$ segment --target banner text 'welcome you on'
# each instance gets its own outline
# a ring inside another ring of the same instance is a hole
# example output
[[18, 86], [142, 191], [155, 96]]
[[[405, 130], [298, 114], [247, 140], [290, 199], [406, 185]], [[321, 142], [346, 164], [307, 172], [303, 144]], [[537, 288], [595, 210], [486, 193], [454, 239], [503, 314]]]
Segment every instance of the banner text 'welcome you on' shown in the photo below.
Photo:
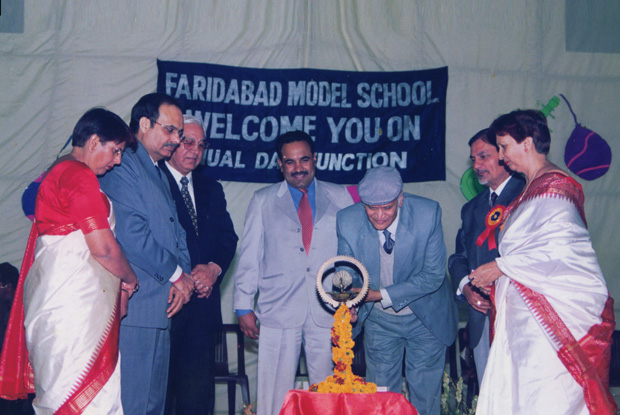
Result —
[[210, 146], [205, 156], [209, 176], [217, 179], [250, 182], [275, 182], [280, 180], [274, 141], [280, 134], [292, 130], [304, 130], [314, 139], [317, 156], [317, 174], [320, 179], [337, 183], [352, 184], [359, 182], [368, 168], [385, 165], [399, 168], [405, 182], [445, 180], [445, 127], [448, 68], [397, 72], [355, 72], [309, 69], [256, 69], [207, 64], [158, 60], [158, 90], [180, 100], [186, 113], [194, 115], [202, 120]]

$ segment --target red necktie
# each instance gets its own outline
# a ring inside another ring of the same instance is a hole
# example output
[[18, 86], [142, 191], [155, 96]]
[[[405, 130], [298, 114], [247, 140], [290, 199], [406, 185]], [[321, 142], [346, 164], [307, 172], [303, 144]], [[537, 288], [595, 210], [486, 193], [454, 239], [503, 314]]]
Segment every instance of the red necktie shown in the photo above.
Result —
[[298, 211], [298, 215], [302, 228], [302, 241], [307, 255], [309, 255], [309, 251], [311, 243], [313, 226], [313, 216], [307, 193], [308, 189], [299, 189], [302, 193], [302, 197], [299, 204]]

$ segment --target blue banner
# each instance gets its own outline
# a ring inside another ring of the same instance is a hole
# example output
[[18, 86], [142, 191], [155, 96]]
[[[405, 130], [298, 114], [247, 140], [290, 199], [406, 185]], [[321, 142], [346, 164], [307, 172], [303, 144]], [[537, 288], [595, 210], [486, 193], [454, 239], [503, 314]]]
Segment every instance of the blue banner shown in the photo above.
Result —
[[323, 180], [343, 184], [357, 184], [368, 168], [388, 165], [398, 168], [405, 182], [445, 180], [445, 128], [448, 73], [447, 67], [427, 70], [395, 72], [355, 72], [311, 69], [257, 69], [207, 64], [158, 60], [158, 90], [180, 100], [186, 113], [195, 115], [202, 120], [210, 146], [204, 159], [210, 176], [221, 180], [268, 183], [283, 180], [278, 167], [274, 141], [280, 134], [292, 130], [304, 130], [314, 139], [317, 158], [317, 177]]

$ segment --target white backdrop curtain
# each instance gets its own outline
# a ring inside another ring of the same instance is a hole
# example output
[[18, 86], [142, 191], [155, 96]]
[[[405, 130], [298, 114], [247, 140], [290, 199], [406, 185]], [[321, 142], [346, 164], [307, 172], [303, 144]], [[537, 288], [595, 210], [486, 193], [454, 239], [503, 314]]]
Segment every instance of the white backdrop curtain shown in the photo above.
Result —
[[[441, 0], [287, 0], [176, 0], [24, 0], [24, 33], [0, 33], [0, 239], [0, 260], [20, 266], [30, 224], [21, 211], [21, 196], [26, 186], [47, 167], [70, 134], [79, 116], [92, 106], [105, 106], [129, 121], [130, 109], [141, 95], [156, 91], [156, 58], [263, 68], [313, 68], [358, 71], [397, 71], [449, 66], [447, 109], [446, 158], [446, 181], [405, 184], [406, 191], [438, 200], [443, 209], [443, 227], [449, 255], [454, 249], [454, 240], [460, 224], [460, 209], [465, 200], [459, 188], [461, 175], [470, 166], [467, 140], [499, 115], [517, 108], [532, 108], [561, 92], [569, 98], [580, 122], [605, 137], [615, 155], [620, 155], [619, 125], [620, 97], [620, 54], [565, 51], [565, 1], [553, 0]], [[620, 170], [613, 162], [606, 176], [591, 182], [578, 179], [584, 188], [590, 232], [612, 295], [620, 300], [620, 283], [616, 275], [619, 267], [620, 223], [614, 215], [619, 204]], [[553, 131], [550, 159], [563, 168], [564, 146], [575, 124], [566, 105], [561, 103], [549, 121]], [[227, 181], [224, 186], [230, 211], [238, 234], [242, 235], [244, 215], [252, 193], [263, 185]], [[225, 322], [235, 322], [232, 309], [233, 265], [223, 287], [222, 308]], [[255, 398], [255, 347], [250, 341], [246, 351], [253, 396]], [[216, 405], [219, 412], [227, 410], [223, 395]]]

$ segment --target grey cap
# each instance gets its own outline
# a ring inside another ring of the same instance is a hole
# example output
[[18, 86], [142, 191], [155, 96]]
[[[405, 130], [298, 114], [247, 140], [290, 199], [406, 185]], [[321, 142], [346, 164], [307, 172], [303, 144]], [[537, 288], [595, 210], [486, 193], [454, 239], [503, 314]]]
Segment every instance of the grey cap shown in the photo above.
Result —
[[383, 205], [392, 202], [399, 196], [403, 188], [403, 183], [400, 173], [394, 167], [378, 167], [368, 170], [358, 186], [358, 193], [363, 203], [367, 205]]

